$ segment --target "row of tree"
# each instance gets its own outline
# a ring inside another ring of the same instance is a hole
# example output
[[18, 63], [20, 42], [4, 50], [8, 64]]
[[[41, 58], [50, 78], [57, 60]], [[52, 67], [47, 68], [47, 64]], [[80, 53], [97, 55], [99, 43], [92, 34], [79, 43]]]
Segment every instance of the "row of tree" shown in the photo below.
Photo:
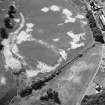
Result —
[[95, 19], [94, 18], [93, 14], [91, 10], [87, 10], [86, 17], [88, 21], [89, 26], [92, 32], [94, 40], [97, 42], [104, 44], [105, 41], [104, 41], [102, 32], [101, 31], [97, 24]]

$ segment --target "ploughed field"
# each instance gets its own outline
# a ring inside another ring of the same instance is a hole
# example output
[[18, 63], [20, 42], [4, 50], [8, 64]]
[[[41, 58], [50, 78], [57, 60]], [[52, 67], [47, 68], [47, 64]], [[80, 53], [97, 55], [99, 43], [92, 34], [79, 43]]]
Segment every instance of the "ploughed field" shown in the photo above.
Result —
[[[27, 62], [37, 64], [37, 60], [41, 61], [49, 65], [50, 65], [54, 66], [59, 58], [59, 56], [64, 57], [65, 59], [65, 60], [63, 59], [63, 63], [73, 58], [86, 47], [92, 44], [93, 42], [92, 35], [88, 26], [88, 25], [83, 24], [86, 22], [86, 18], [80, 19], [75, 17], [79, 14], [83, 15], [80, 13], [72, 2], [65, 1], [61, 0], [59, 3], [59, 0], [54, 0], [50, 2], [49, 0], [33, 0], [30, 2], [31, 1], [21, 0], [23, 1], [17, 0], [17, 2], [16, 3], [20, 11], [23, 13], [26, 23], [33, 23], [34, 25], [33, 30], [31, 33], [32, 35], [37, 41], [24, 42], [19, 45], [21, 55], [22, 54], [24, 54], [25, 57]], [[78, 42], [79, 43], [84, 43], [81, 47], [71, 48], [73, 45], [70, 43], [76, 40], [72, 37], [74, 34], [78, 36], [81, 34], [83, 35], [83, 39], [82, 36]], [[62, 13], [65, 8], [69, 10], [72, 14], [72, 18], [76, 20], [72, 22], [71, 21], [66, 23], [65, 20], [68, 18]], [[53, 5], [57, 5], [60, 6], [60, 10], [55, 12], [51, 10], [47, 11], [49, 12], [44, 12], [44, 7], [46, 7], [51, 8], [49, 7]], [[38, 43], [38, 41], [42, 41], [46, 43], [46, 45], [44, 44]], [[60, 50], [62, 51], [61, 54], [57, 54], [56, 51]], [[51, 46], [54, 46], [54, 48], [51, 48]], [[70, 35], [68, 34], [69, 32], [70, 34]], [[47, 46], [48, 44], [49, 46], [49, 47]]]

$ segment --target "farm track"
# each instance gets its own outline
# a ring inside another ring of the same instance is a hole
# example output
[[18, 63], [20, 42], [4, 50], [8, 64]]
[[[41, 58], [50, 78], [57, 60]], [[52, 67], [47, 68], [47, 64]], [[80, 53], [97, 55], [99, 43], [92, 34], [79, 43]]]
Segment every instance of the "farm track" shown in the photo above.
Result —
[[[103, 58], [105, 58], [105, 45], [102, 45], [102, 52], [101, 52], [101, 58], [98, 66], [95, 73], [94, 74], [90, 82], [89, 82], [88, 87], [83, 95], [80, 101], [81, 102], [85, 95], [87, 94], [88, 90], [90, 87], [89, 87], [91, 85], [94, 80], [98, 72], [99, 72], [100, 68], [102, 69]], [[105, 61], [104, 61], [104, 65], [105, 65]], [[105, 69], [105, 66], [104, 66], [104, 69]], [[103, 54], [104, 54], [104, 57]], [[105, 60], [105, 59], [104, 59]]]

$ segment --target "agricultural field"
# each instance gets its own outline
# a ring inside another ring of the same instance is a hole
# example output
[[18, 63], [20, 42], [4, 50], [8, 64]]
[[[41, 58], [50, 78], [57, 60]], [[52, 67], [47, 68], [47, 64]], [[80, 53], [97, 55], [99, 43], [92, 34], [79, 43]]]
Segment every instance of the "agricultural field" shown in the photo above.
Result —
[[[86, 17], [86, 4], [85, 0], [12, 0], [4, 0], [6, 1], [1, 0], [0, 3], [0, 64], [0, 105], [82, 105], [83, 100], [84, 96], [88, 95], [97, 94], [97, 92], [93, 84], [99, 84], [99, 81], [101, 81], [101, 86], [105, 87], [104, 80], [103, 82], [104, 76], [104, 71], [100, 70], [102, 64], [101, 64], [104, 54], [104, 48], [105, 48], [104, 44], [95, 41], [94, 38], [93, 33], [91, 29], [87, 18]], [[98, 38], [98, 32], [97, 35]]]

